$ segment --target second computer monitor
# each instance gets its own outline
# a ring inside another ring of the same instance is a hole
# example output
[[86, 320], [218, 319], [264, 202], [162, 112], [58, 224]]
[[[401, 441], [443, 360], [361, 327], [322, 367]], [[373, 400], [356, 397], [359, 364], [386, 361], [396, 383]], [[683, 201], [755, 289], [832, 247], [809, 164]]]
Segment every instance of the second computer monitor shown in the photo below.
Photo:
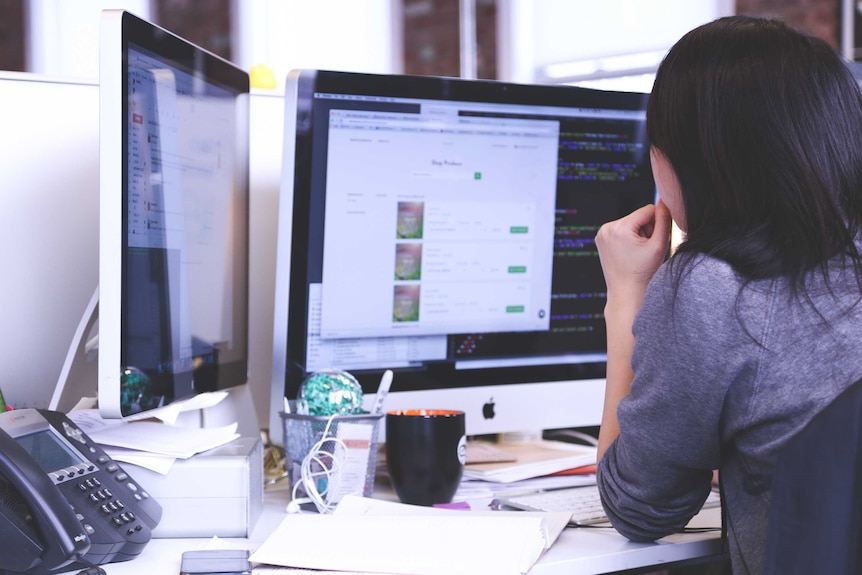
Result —
[[98, 390], [100, 411], [104, 417], [123, 417], [152, 409], [199, 392], [221, 390], [248, 382], [248, 234], [249, 200], [248, 168], [249, 76], [245, 71], [182, 38], [125, 11], [109, 10], [102, 13], [100, 52], [100, 237]]

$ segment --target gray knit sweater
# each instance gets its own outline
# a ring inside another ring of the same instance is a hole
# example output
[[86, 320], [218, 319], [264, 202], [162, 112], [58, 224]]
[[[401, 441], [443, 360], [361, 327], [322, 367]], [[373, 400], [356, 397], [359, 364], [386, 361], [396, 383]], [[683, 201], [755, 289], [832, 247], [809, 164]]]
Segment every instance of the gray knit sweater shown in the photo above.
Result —
[[778, 449], [819, 410], [862, 374], [862, 304], [853, 306], [861, 294], [852, 274], [833, 268], [833, 294], [815, 274], [806, 285], [816, 310], [802, 297], [794, 297], [783, 280], [753, 282], [740, 291], [741, 280], [725, 262], [701, 256], [683, 279], [676, 294], [668, 264], [664, 264], [651, 281], [643, 306], [634, 323], [635, 346], [632, 361], [635, 376], [630, 393], [617, 408], [621, 433], [600, 462], [597, 479], [607, 512], [618, 532], [635, 541], [650, 541], [680, 530], [699, 509], [709, 490], [713, 469], [720, 469], [725, 497], [729, 546], [734, 573], [760, 573], [763, 561], [772, 470]]

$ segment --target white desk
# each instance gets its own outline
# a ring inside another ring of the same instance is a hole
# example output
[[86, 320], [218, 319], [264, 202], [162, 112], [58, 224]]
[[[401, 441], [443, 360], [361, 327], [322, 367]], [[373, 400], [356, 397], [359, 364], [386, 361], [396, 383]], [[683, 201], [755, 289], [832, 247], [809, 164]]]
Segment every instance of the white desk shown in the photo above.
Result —
[[[671, 535], [655, 543], [631, 543], [611, 528], [569, 528], [564, 531], [558, 540], [530, 571], [530, 575], [572, 575], [604, 573], [628, 569], [662, 565], [679, 561], [709, 557], [720, 554], [720, 531]], [[108, 575], [140, 575], [144, 573], [174, 575], [179, 573], [181, 553], [186, 550], [198, 549], [209, 543], [209, 539], [153, 539], [136, 559], [128, 562], [109, 564], [105, 566]], [[253, 549], [264, 541], [285, 516], [284, 508], [289, 498], [287, 490], [267, 492], [263, 512], [249, 539], [222, 539], [232, 547], [245, 547]], [[702, 512], [690, 525], [697, 527], [720, 527], [720, 509], [710, 509]]]
[[[530, 571], [529, 575], [583, 575], [604, 573], [655, 566], [660, 566], [680, 561], [701, 559], [721, 554], [720, 528], [713, 531], [672, 535], [653, 543], [633, 543], [617, 533], [613, 528], [566, 528], [558, 540], [534, 566]], [[720, 527], [721, 513], [719, 508], [705, 510], [691, 521], [690, 527]]]

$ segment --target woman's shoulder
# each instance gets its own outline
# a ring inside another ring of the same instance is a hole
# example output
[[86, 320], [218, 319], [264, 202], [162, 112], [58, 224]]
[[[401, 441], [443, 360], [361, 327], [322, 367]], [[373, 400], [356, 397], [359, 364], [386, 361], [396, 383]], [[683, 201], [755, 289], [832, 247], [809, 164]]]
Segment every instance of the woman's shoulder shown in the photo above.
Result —
[[730, 341], [737, 341], [754, 326], [762, 324], [773, 304], [774, 290], [763, 282], [747, 282], [725, 261], [699, 254], [686, 259], [673, 259], [662, 265], [651, 282], [634, 327], [636, 333], [642, 336], [651, 333], [674, 333], [674, 346], [684, 342], [689, 346], [695, 346], [705, 353], [717, 346], [725, 346]]
[[665, 290], [669, 289], [673, 291], [676, 297], [689, 293], [702, 295], [712, 293], [724, 294], [730, 291], [735, 295], [744, 284], [744, 280], [727, 262], [704, 254], [679, 254], [664, 263], [659, 269], [654, 278], [654, 283], [660, 288]]
[[747, 317], [758, 317], [772, 305], [776, 284], [770, 280], [747, 281], [725, 261], [702, 254], [680, 254], [663, 264], [653, 278], [642, 308], [656, 320], [655, 313], [675, 323], [707, 323], [724, 322], [736, 317], [741, 312]]

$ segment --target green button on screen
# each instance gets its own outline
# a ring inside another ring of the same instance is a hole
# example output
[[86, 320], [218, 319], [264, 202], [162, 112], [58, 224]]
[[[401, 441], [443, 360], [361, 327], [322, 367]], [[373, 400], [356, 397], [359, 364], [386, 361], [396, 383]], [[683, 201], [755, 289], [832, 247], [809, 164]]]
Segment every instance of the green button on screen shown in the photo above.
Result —
[[525, 267], [527, 266], [509, 266], [508, 269], [508, 273], [526, 273], [527, 268]]
[[506, 308], [506, 312], [509, 313], [523, 313], [525, 310], [525, 306], [521, 305], [516, 305], [514, 306], [507, 306]]

